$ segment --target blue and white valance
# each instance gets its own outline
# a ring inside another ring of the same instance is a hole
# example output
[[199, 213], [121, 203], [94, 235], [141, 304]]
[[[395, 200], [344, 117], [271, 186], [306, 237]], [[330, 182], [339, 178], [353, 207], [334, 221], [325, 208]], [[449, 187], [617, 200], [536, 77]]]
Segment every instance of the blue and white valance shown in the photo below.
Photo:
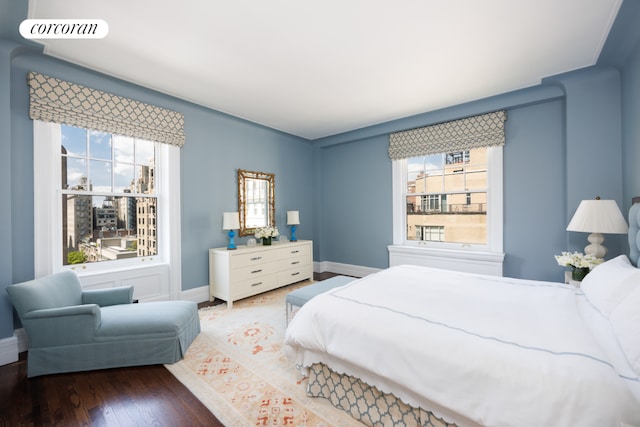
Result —
[[185, 143], [184, 124], [184, 115], [180, 113], [62, 80], [30, 71], [27, 76], [27, 81], [30, 88], [30, 117], [35, 120], [58, 123], [143, 139], [181, 146]]
[[475, 148], [505, 145], [504, 124], [507, 118], [505, 110], [485, 114], [419, 128], [394, 133], [390, 134], [389, 155], [392, 160], [404, 159], [417, 156], [460, 151]]

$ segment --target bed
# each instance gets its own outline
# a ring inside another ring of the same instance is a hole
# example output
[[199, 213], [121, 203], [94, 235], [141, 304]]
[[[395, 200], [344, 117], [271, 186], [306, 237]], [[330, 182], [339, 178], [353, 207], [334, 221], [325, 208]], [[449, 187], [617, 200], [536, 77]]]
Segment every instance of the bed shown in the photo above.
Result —
[[442, 270], [408, 265], [392, 267], [317, 296], [302, 307], [288, 326], [285, 336], [285, 352], [303, 374], [309, 376], [308, 395], [325, 397], [366, 425], [549, 426], [640, 426], [640, 270], [637, 266], [640, 258], [640, 203], [630, 209], [630, 254], [616, 257], [596, 267], [584, 280], [580, 288], [560, 283], [514, 279]]

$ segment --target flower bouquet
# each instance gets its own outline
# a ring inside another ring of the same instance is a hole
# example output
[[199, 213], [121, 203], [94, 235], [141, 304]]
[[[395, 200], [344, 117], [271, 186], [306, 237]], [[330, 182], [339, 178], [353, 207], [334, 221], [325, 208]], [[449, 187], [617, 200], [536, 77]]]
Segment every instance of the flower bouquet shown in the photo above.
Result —
[[256, 229], [255, 236], [258, 239], [262, 239], [263, 245], [271, 245], [272, 238], [280, 236], [277, 227], [268, 226]]
[[569, 253], [571, 252], [562, 252], [561, 255], [555, 255], [555, 258], [558, 264], [562, 266], [571, 268], [572, 280], [580, 281], [587, 275], [590, 270], [604, 261], [602, 258], [598, 258], [589, 254], [584, 254], [577, 252]]

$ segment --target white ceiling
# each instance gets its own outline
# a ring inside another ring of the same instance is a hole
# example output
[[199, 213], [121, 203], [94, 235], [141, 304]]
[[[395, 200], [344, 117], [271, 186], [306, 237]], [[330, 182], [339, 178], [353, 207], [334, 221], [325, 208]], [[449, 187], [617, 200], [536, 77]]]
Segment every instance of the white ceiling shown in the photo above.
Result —
[[539, 84], [543, 77], [595, 65], [622, 0], [326, 0], [320, 3], [301, 0], [101, 0], [30, 0], [29, 18], [102, 19], [109, 23], [109, 36], [100, 40], [41, 40], [47, 54], [168, 94], [257, 123], [309, 139], [315, 139]]

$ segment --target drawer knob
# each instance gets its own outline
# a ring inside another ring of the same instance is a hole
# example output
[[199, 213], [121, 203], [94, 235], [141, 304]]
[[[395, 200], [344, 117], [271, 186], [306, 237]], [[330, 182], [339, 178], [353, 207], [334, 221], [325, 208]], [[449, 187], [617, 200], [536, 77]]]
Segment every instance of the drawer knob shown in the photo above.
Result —
[[299, 264], [299, 261], [295, 261], [290, 263], [292, 264], [290, 265], [294, 265]]
[[296, 273], [292, 273], [291, 276], [295, 276], [300, 274], [300, 272], [294, 272]]
[[299, 253], [299, 250], [292, 250], [290, 253], [294, 254]]
[[252, 261], [256, 261], [262, 259], [262, 257], [260, 256], [256, 257], [253, 257], [249, 259]]
[[257, 286], [262, 285], [262, 282], [258, 282], [250, 285], [253, 287]]
[[262, 269], [257, 270], [251, 271], [251, 274], [254, 274], [262, 272]]

